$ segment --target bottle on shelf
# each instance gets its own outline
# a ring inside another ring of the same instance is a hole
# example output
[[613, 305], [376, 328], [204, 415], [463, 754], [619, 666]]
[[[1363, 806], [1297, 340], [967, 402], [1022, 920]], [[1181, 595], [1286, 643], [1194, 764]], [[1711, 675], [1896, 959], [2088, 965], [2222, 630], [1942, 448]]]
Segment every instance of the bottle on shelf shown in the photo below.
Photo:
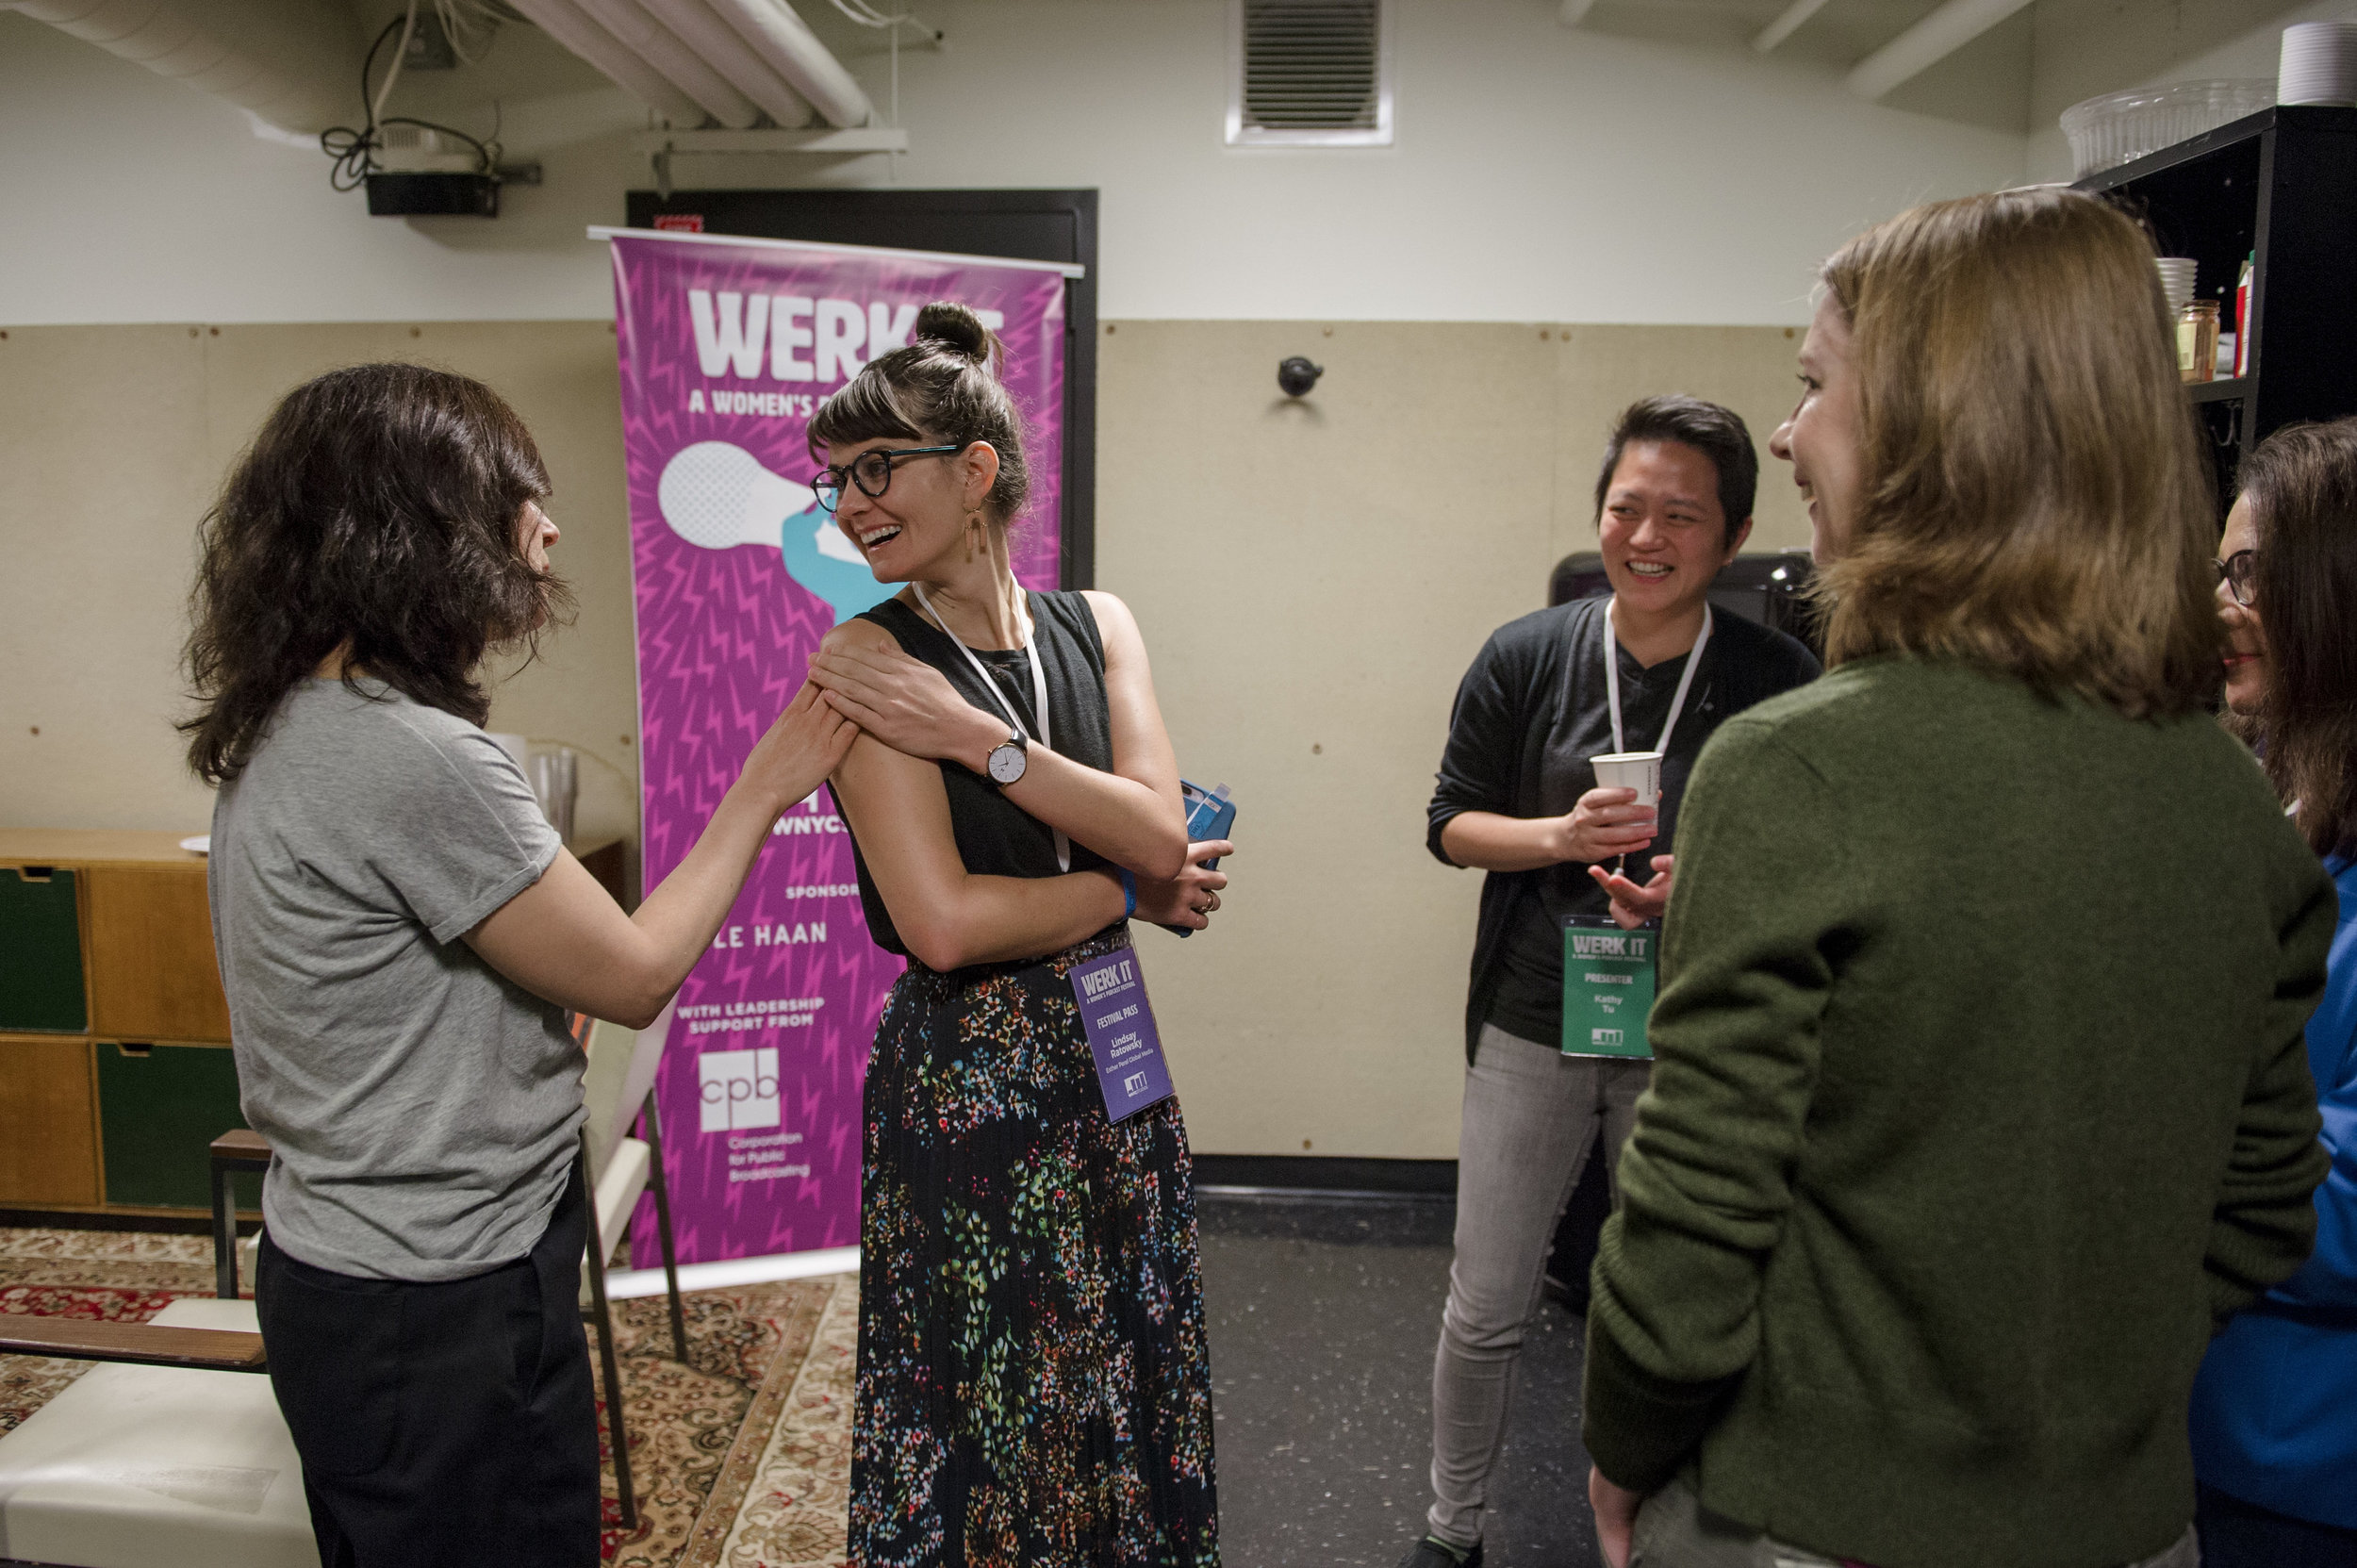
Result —
[[2176, 324], [2178, 361], [2183, 383], [2207, 382], [2216, 378], [2220, 301], [2198, 299], [2189, 301], [2179, 313]]
[[2233, 375], [2238, 378], [2248, 375], [2252, 347], [2252, 335], [2250, 329], [2250, 310], [2255, 258], [2255, 250], [2246, 259], [2241, 268], [2235, 290], [2235, 312], [2236, 329]]

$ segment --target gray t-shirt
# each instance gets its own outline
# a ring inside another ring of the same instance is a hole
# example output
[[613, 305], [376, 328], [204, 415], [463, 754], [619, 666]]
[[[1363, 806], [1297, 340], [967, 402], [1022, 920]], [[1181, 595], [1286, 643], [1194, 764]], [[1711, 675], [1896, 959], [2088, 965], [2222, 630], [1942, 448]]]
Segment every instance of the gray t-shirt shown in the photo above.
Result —
[[503, 979], [459, 938], [539, 878], [561, 848], [516, 765], [479, 727], [368, 681], [359, 696], [338, 682], [308, 680], [288, 694], [242, 774], [220, 789], [213, 818], [208, 884], [218, 956], [228, 999], [244, 1115], [276, 1151], [264, 1183], [263, 1213], [272, 1242], [300, 1262], [348, 1275], [418, 1281], [466, 1279], [526, 1255], [544, 1230], [578, 1148], [584, 1061], [559, 1009]]

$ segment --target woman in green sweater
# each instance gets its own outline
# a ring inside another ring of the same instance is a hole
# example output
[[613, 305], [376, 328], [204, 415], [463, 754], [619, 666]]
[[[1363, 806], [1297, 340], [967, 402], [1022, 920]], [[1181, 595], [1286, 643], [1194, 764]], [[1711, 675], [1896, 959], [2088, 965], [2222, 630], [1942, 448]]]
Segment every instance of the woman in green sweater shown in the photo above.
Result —
[[1594, 1273], [1583, 1422], [1601, 1539], [1613, 1567], [1851, 1561], [1885, 1568], [2192, 1568], [2194, 1493], [2185, 1401], [2213, 1327], [2299, 1266], [2314, 1234], [2310, 1193], [2326, 1170], [2301, 1029], [2321, 990], [2333, 890], [2250, 757], [2208, 716], [2221, 668], [2210, 567], [2217, 528], [2149, 249], [2126, 218], [2076, 192], [2034, 190], [1919, 207], [1851, 241], [1824, 269], [1825, 296], [1802, 351], [1803, 399], [1771, 447], [1794, 465], [1826, 569], [1828, 675], [1726, 722], [1699, 759], [1686, 799], [1652, 1039], [1657, 1053]]

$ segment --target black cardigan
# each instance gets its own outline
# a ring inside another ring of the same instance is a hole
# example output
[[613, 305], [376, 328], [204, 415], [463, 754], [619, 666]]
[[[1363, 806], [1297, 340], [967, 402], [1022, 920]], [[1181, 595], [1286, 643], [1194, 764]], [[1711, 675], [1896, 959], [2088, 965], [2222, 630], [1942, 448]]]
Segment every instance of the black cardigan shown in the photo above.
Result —
[[[1443, 827], [1458, 813], [1474, 809], [1524, 818], [1567, 814], [1596, 781], [1587, 757], [1612, 750], [1603, 656], [1607, 600], [1597, 597], [1542, 610], [1510, 622], [1492, 635], [1460, 684], [1428, 814], [1427, 846], [1436, 858], [1453, 866], [1441, 845]], [[1678, 803], [1694, 760], [1721, 721], [1755, 703], [1815, 679], [1822, 668], [1798, 640], [1733, 613], [1719, 612], [1664, 764], [1658, 837], [1644, 855], [1671, 852]], [[1468, 1061], [1492, 1001], [1500, 953], [1519, 897], [1526, 890], [1541, 899], [1551, 918], [1605, 912], [1608, 901], [1579, 864], [1487, 876], [1482, 893], [1466, 1015]], [[1682, 659], [1645, 672], [1618, 648], [1625, 730], [1631, 750], [1652, 749]]]

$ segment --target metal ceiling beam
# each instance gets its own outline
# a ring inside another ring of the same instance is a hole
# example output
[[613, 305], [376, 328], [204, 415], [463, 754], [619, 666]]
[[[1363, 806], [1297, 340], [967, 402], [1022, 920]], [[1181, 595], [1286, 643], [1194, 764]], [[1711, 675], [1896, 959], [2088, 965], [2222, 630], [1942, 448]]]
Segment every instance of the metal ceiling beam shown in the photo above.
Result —
[[1756, 53], [1765, 54], [1772, 51], [1825, 5], [1828, 0], [1792, 0], [1792, 4], [1752, 40], [1752, 47]]
[[1849, 91], [1861, 98], [1878, 100], [2023, 8], [2031, 0], [1949, 0], [1856, 65], [1844, 80]]

